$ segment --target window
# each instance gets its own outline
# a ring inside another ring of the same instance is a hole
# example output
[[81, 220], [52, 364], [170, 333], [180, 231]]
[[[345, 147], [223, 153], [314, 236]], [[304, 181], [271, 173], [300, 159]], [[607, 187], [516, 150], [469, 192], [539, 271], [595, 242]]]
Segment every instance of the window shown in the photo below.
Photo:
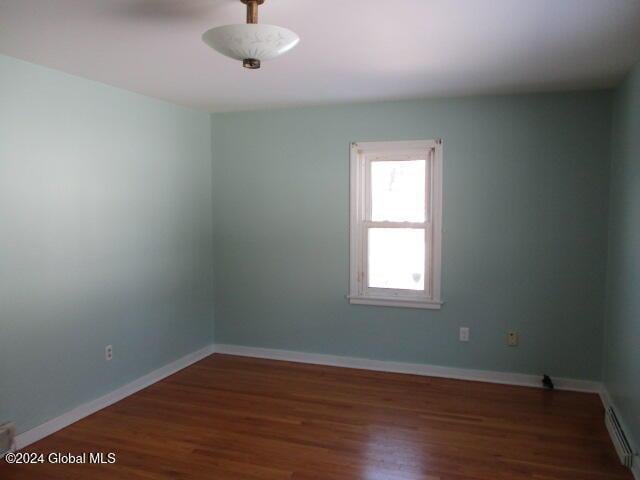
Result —
[[440, 140], [423, 141], [355, 143], [351, 146], [351, 190], [350, 287], [349, 302], [359, 304], [439, 309], [441, 305], [440, 273], [441, 269], [442, 178], [442, 145]]

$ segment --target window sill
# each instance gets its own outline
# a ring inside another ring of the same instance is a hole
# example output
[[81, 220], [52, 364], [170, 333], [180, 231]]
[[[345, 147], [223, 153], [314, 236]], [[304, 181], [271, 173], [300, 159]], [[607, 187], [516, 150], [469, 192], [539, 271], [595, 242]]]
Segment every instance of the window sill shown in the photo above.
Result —
[[438, 301], [405, 299], [394, 297], [374, 297], [352, 296], [347, 296], [348, 300], [350, 304], [364, 305], [407, 308], [428, 309], [432, 309], [437, 310], [441, 309], [443, 302]]

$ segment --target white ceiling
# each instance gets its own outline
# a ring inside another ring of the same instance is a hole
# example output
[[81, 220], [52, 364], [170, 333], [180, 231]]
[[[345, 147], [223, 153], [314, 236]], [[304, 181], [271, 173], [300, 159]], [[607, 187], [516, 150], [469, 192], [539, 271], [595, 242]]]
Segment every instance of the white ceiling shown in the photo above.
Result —
[[302, 39], [298, 48], [282, 57], [264, 64], [261, 70], [251, 71], [211, 50], [200, 39], [202, 33], [215, 25], [245, 22], [245, 9], [239, 0], [0, 0], [0, 51], [5, 54], [140, 93], [205, 110], [222, 111], [330, 103], [492, 93], [530, 92], [598, 88], [614, 85], [640, 56], [640, 0], [268, 0], [260, 9], [260, 22], [280, 25], [296, 31]]

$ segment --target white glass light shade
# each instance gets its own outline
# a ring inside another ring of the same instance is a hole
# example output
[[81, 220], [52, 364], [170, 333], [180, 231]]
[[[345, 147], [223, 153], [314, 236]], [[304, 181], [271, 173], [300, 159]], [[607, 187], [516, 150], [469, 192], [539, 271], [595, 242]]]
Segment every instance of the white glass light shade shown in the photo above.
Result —
[[262, 61], [272, 59], [281, 55], [295, 47], [300, 40], [299, 36], [290, 30], [279, 26], [263, 24], [235, 24], [216, 27], [205, 32], [202, 37], [203, 41], [219, 53], [238, 60], [253, 59]]

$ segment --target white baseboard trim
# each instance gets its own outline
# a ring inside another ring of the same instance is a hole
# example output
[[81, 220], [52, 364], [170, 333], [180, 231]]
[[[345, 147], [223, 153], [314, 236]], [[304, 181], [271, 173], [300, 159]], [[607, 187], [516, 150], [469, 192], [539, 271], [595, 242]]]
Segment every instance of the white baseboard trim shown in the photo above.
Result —
[[610, 396], [604, 384], [602, 384], [601, 387], [599, 394], [605, 411], [611, 406], [613, 406], [613, 404]]
[[145, 375], [101, 397], [79, 406], [55, 418], [32, 429], [20, 434], [15, 437], [13, 449], [19, 450], [70, 425], [151, 385], [177, 372], [214, 353], [214, 345], [209, 345]]
[[[607, 411], [609, 407], [613, 407], [619, 419], [621, 418], [619, 410], [616, 408], [606, 387], [603, 383], [600, 392], [600, 396], [605, 412]], [[633, 463], [631, 469], [633, 475], [635, 480], [640, 480], [640, 456], [637, 452], [633, 459]]]
[[[541, 374], [537, 375], [480, 370], [391, 361], [372, 360], [370, 359], [320, 354], [226, 344], [216, 344], [215, 349], [216, 353], [295, 362], [388, 372], [400, 373], [494, 383], [534, 387], [541, 387]], [[566, 378], [553, 377], [555, 387], [560, 390], [601, 393], [601, 382]]]
[[[218, 344], [207, 346], [183, 357], [101, 397], [77, 407], [47, 422], [16, 436], [13, 449], [19, 450], [147, 387], [189, 366], [214, 353], [218, 353], [250, 357], [350, 368], [438, 377], [503, 384], [536, 387], [541, 387], [540, 376], [536, 375], [478, 370], [401, 362], [374, 360], [362, 358], [310, 353], [226, 344]], [[553, 377], [557, 389], [575, 391], [600, 393], [604, 403], [608, 395], [600, 382]], [[640, 476], [636, 474], [636, 479], [640, 480]]]

